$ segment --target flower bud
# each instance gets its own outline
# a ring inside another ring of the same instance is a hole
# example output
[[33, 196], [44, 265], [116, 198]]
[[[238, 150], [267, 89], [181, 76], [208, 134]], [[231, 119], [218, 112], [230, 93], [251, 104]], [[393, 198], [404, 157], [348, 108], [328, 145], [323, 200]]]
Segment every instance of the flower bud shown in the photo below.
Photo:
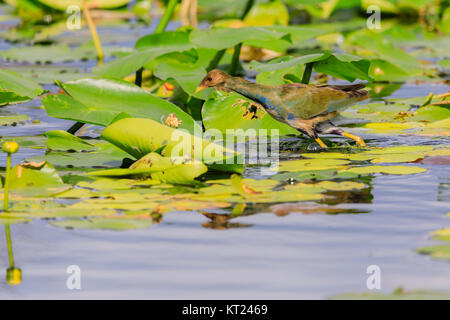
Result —
[[10, 154], [18, 152], [19, 146], [16, 142], [12, 141], [9, 142], [6, 142], [4, 143], [2, 148], [3, 152]]
[[22, 279], [22, 273], [21, 269], [12, 267], [14, 268], [11, 268], [7, 269], [6, 278], [7, 283], [10, 285], [17, 285], [21, 283]]

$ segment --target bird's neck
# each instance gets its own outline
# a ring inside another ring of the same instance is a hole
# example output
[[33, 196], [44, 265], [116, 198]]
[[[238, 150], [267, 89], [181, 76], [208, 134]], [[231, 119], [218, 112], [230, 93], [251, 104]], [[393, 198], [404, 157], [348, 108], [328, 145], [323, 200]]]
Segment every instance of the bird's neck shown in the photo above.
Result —
[[265, 105], [267, 101], [266, 93], [263, 86], [259, 84], [251, 82], [241, 78], [233, 77], [226, 83], [226, 88], [236, 92], [250, 99]]

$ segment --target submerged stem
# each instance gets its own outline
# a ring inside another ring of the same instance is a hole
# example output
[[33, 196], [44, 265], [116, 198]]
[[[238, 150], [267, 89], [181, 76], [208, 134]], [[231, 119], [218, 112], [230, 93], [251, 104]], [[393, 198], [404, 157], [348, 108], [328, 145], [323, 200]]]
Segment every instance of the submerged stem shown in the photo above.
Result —
[[9, 178], [11, 163], [11, 154], [9, 153], [7, 154], [6, 173], [4, 191], [4, 203], [3, 208], [4, 212], [7, 212], [9, 207], [8, 199], [9, 197]]
[[98, 60], [98, 66], [102, 65], [103, 59], [104, 57], [102, 48], [100, 40], [97, 31], [96, 27], [92, 19], [86, 0], [82, 0], [83, 11], [90, 30], [94, 43], [97, 52]]
[[14, 266], [14, 260], [12, 246], [11, 235], [10, 230], [10, 226], [7, 224], [5, 224], [5, 232], [7, 244], [10, 268], [13, 268]]

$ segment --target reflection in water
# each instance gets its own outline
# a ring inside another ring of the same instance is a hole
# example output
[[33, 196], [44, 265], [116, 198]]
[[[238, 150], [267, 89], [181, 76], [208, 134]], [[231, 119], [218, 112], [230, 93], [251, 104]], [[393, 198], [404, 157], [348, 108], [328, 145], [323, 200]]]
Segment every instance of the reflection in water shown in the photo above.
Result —
[[371, 193], [371, 188], [367, 188], [357, 191], [328, 191], [324, 194], [331, 196], [326, 198], [321, 202], [326, 204], [333, 205], [343, 203], [371, 203], [373, 199], [373, 195]]
[[[250, 213], [245, 213], [246, 209], [248, 208], [246, 204], [238, 204], [233, 208], [232, 213], [215, 213], [200, 211], [204, 216], [211, 220], [200, 225], [205, 228], [220, 230], [224, 230], [232, 228], [245, 228], [253, 226], [252, 224], [236, 223], [232, 223], [228, 220], [244, 215], [250, 215]], [[257, 212], [253, 212], [253, 214]]]
[[[446, 181], [441, 181], [440, 182], [438, 186], [437, 202], [438, 201], [449, 201], [450, 199], [450, 182], [447, 178]], [[440, 181], [441, 179], [443, 180], [441, 177]]]
[[297, 213], [310, 214], [315, 213], [338, 214], [351, 214], [368, 213], [371, 211], [358, 210], [360, 209], [344, 208], [327, 206], [309, 202], [300, 202], [296, 203], [291, 203], [279, 204], [271, 206], [270, 210], [278, 216], [285, 216], [291, 213]]
[[15, 267], [13, 254], [11, 237], [10, 228], [10, 227], [7, 223], [5, 226], [5, 232], [7, 244], [9, 261], [9, 267], [6, 271], [6, 280], [9, 285], [17, 285], [21, 283], [22, 277], [22, 272], [20, 268]]
[[371, 180], [365, 180], [368, 187], [362, 190], [352, 191], [328, 191], [324, 194], [329, 195], [326, 199], [315, 202], [302, 202], [290, 203], [268, 204], [236, 204], [233, 208], [222, 209], [226, 212], [199, 211], [211, 221], [203, 223], [201, 227], [221, 230], [233, 228], [244, 228], [253, 226], [252, 224], [236, 223], [231, 223], [230, 220], [239, 217], [252, 215], [265, 212], [272, 212], [276, 215], [281, 217], [293, 212], [307, 214], [317, 213], [328, 214], [353, 214], [370, 213], [370, 210], [366, 210], [335, 206], [344, 203], [371, 203], [373, 198]]

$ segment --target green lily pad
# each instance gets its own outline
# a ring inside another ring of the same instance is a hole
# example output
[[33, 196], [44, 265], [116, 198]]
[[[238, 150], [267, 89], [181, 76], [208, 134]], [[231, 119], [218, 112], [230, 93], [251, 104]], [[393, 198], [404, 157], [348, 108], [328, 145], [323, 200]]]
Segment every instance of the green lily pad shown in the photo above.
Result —
[[207, 167], [201, 162], [197, 160], [179, 164], [174, 164], [170, 158], [166, 158], [156, 153], [149, 153], [136, 162], [128, 169], [112, 169], [99, 171], [89, 172], [88, 175], [101, 176], [151, 176], [151, 179], [159, 181], [163, 183], [180, 184], [193, 184], [194, 179], [207, 171]]
[[[294, 171], [292, 172], [301, 171], [324, 170], [330, 169], [344, 168], [350, 164], [350, 161], [338, 159], [299, 159], [301, 160], [284, 161], [279, 163], [279, 167], [279, 171]], [[277, 168], [271, 168], [271, 170], [276, 171], [278, 170]]]
[[120, 231], [138, 229], [144, 229], [150, 227], [154, 222], [150, 219], [135, 219], [123, 216], [123, 218], [94, 218], [87, 220], [64, 220], [53, 222], [50, 224], [56, 227], [60, 227], [68, 229], [96, 229], [107, 230]]
[[51, 163], [57, 167], [82, 168], [89, 168], [96, 167], [94, 168], [116, 167], [120, 166], [123, 159], [129, 157], [129, 154], [128, 154], [109, 143], [102, 142], [94, 144], [95, 150], [88, 152], [77, 152], [49, 151], [44, 155], [31, 157], [27, 159], [27, 161], [40, 162], [45, 160]]
[[42, 87], [33, 81], [26, 78], [15, 72], [2, 69], [0, 69], [0, 106], [10, 103], [21, 103], [32, 99], [44, 93]]
[[[264, 111], [258, 109], [256, 112], [257, 119], [251, 119], [249, 116], [245, 117], [248, 104], [241, 104], [241, 106], [237, 105], [240, 99], [247, 101], [252, 101], [236, 93], [225, 94], [214, 92], [204, 104], [202, 110], [203, 123], [206, 129], [217, 129], [224, 133], [231, 129], [236, 129], [236, 132], [250, 130], [255, 131], [257, 135], [261, 133], [270, 135], [273, 129], [278, 130], [280, 135], [295, 134], [299, 134], [297, 130], [287, 125], [277, 121]], [[226, 119], [222, 116], [226, 114]], [[266, 129], [264, 130], [259, 131], [259, 129]]]
[[52, 130], [54, 131], [49, 131], [44, 134], [48, 138], [46, 144], [49, 149], [53, 150], [66, 151], [70, 150], [77, 151], [93, 151], [97, 149], [95, 146], [78, 137], [71, 134], [65, 131], [61, 130]]
[[351, 181], [333, 182], [335, 181], [322, 181], [313, 184], [299, 183], [294, 185], [290, 185], [286, 186], [286, 189], [296, 189], [300, 191], [304, 189], [312, 188], [316, 188], [324, 190], [338, 191], [355, 190], [360, 190], [365, 188], [367, 186], [363, 183]]
[[[9, 125], [14, 125], [21, 124], [25, 123], [26, 120], [29, 120], [29, 116], [24, 114], [16, 114], [4, 115], [0, 114], [0, 125], [6, 126]], [[0, 94], [1, 96], [1, 92]]]
[[290, 38], [288, 33], [275, 31], [264, 27], [246, 27], [242, 28], [217, 28], [206, 30], [196, 29], [191, 32], [189, 41], [199, 47], [209, 48], [219, 50], [231, 48], [240, 43], [253, 40], [252, 45], [257, 46], [256, 40], [260, 40], [266, 42], [275, 41], [282, 38], [290, 42]]
[[242, 164], [239, 163], [236, 154], [220, 145], [208, 141], [196, 136], [191, 135], [187, 131], [175, 129], [161, 124], [150, 119], [134, 118], [126, 118], [117, 121], [108, 126], [102, 133], [102, 138], [110, 142], [131, 155], [138, 159], [149, 153], [161, 150], [161, 154], [167, 157], [174, 159], [193, 158], [204, 162], [208, 165], [219, 170], [223, 170], [233, 172], [242, 172]]
[[[5, 68], [6, 70], [15, 72], [23, 76], [23, 78], [30, 79], [40, 84], [54, 84], [54, 80], [57, 79], [63, 82], [71, 81], [76, 79], [92, 77], [92, 74], [83, 71], [81, 68], [72, 66], [50, 65], [30, 65], [10, 65]], [[66, 28], [65, 23], [64, 26]]]
[[159, 98], [133, 84], [122, 80], [105, 78], [99, 78], [97, 79], [84, 79], [68, 82], [60, 86], [71, 95], [50, 95], [45, 97], [42, 101], [48, 114], [53, 117], [84, 122], [103, 126], [107, 126], [119, 114], [125, 112], [131, 116], [135, 117], [150, 118], [163, 124], [170, 114], [174, 114], [180, 122], [179, 127], [194, 133], [194, 128], [199, 126], [194, 121], [192, 117], [176, 106], [167, 101]]
[[[82, 6], [82, 0], [39, 0], [37, 1], [51, 8], [56, 9], [63, 11], [67, 10], [68, 6], [75, 5], [81, 8]], [[95, 3], [96, 8], [109, 9], [114, 8], [121, 7], [125, 5], [131, 1], [129, 0], [96, 0]]]
[[415, 250], [419, 253], [430, 255], [431, 258], [450, 261], [450, 244], [447, 244], [443, 245], [439, 245], [424, 247]]
[[93, 72], [100, 75], [121, 78], [127, 76], [136, 71], [153, 59], [171, 52], [182, 52], [193, 48], [193, 44], [189, 42], [189, 32], [173, 31], [169, 31], [156, 34], [147, 35], [136, 42], [137, 51], [116, 59], [101, 66], [93, 68]]
[[338, 180], [347, 179], [351, 179], [360, 177], [360, 174], [344, 171], [339, 171], [335, 169], [326, 169], [324, 170], [305, 171], [295, 172], [296, 171], [281, 173], [270, 177], [274, 179], [278, 181], [289, 181], [287, 180], [304, 181], [326, 180], [333, 179], [333, 180], [340, 179]]
[[12, 194], [24, 196], [47, 196], [59, 193], [71, 188], [71, 186], [64, 183], [53, 166], [46, 162], [39, 164], [26, 164], [16, 165], [11, 171], [9, 176], [10, 182], [10, 191]]
[[404, 166], [400, 165], [392, 166], [378, 166], [374, 166], [358, 167], [354, 167], [344, 170], [347, 172], [359, 174], [372, 174], [376, 173], [395, 174], [399, 175], [412, 174], [422, 173], [427, 171], [427, 169], [419, 167], [411, 166]]
[[446, 241], [450, 241], [450, 228], [445, 228], [437, 230], [432, 233], [433, 235], [433, 239], [437, 240]]
[[405, 291], [400, 288], [395, 290], [392, 294], [386, 294], [374, 292], [354, 293], [346, 293], [333, 296], [331, 299], [336, 300], [450, 300], [450, 293], [446, 292], [433, 291], [423, 290]]

